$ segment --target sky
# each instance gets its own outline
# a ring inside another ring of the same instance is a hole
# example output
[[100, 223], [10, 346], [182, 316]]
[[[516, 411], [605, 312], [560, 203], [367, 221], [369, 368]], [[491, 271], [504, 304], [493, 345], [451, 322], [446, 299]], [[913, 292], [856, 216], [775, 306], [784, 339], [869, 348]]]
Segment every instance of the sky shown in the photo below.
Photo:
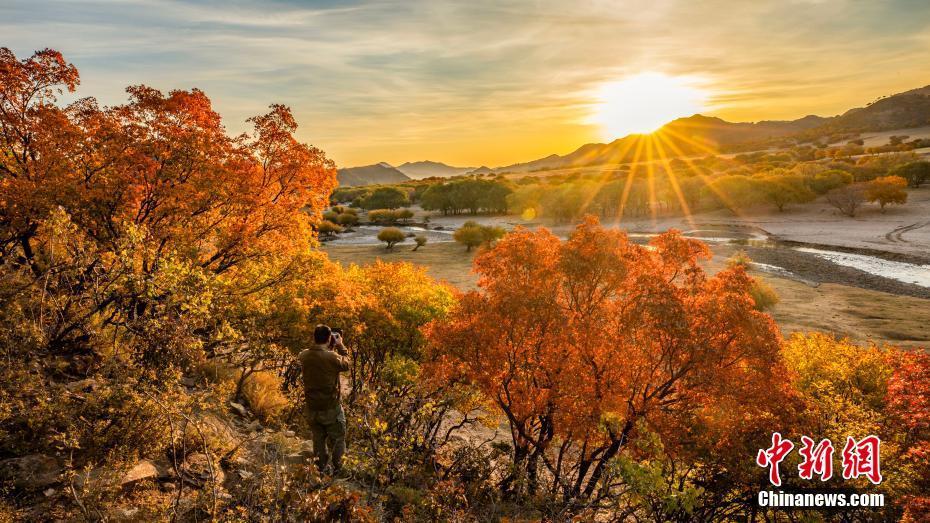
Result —
[[648, 2], [593, 0], [553, 1], [419, 0], [297, 1], [91, 1], [0, 1], [0, 43], [22, 58], [41, 48], [56, 48], [81, 71], [80, 96], [93, 96], [108, 105], [124, 102], [126, 85], [145, 84], [162, 90], [200, 88], [209, 95], [231, 133], [247, 130], [245, 120], [277, 102], [291, 106], [300, 126], [297, 137], [322, 149], [341, 166], [432, 160], [459, 166], [498, 166], [571, 151], [584, 143], [611, 141], [624, 125], [604, 125], [603, 89], [646, 74], [685, 79], [703, 92], [701, 112], [733, 121], [797, 118], [808, 114], [833, 115], [893, 93], [930, 84], [930, 4], [925, 0], [772, 0], [732, 1], [652, 0]]

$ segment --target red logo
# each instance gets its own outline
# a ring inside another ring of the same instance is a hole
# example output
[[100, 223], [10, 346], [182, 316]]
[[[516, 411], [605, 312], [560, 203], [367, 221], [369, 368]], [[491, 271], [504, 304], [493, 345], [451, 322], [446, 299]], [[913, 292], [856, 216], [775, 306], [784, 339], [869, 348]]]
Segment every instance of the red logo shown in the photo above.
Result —
[[[874, 484], [878, 485], [882, 480], [880, 465], [880, 439], [876, 436], [870, 435], [858, 440], [848, 436], [841, 454], [842, 460], [842, 477], [847, 480], [864, 476]], [[833, 464], [834, 446], [830, 440], [823, 439], [816, 443], [811, 437], [801, 436], [802, 446], [797, 450], [803, 459], [798, 466], [799, 477], [806, 480], [812, 480], [816, 474], [822, 481], [826, 481], [833, 477]], [[772, 434], [772, 445], [768, 448], [759, 450], [756, 459], [757, 466], [769, 468], [769, 482], [775, 486], [782, 486], [779, 465], [795, 447], [793, 442], [782, 437], [780, 433], [776, 432]]]
[[789, 440], [783, 439], [780, 433], [776, 432], [772, 434], [772, 446], [767, 449], [760, 449], [757, 455], [756, 462], [761, 467], [769, 467], [769, 480], [775, 486], [781, 486], [781, 481], [779, 471], [779, 465], [790, 452], [794, 448], [794, 444]]
[[877, 436], [871, 435], [857, 441], [851, 437], [847, 437], [847, 442], [842, 452], [843, 472], [843, 479], [853, 479], [864, 475], [874, 484], [879, 484], [882, 480], [880, 469], [880, 440]]

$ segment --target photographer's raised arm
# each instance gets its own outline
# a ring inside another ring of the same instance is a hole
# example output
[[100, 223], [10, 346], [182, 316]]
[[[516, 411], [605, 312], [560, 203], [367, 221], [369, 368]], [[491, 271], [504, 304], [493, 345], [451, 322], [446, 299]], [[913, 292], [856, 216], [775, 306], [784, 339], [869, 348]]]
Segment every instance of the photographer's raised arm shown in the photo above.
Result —
[[332, 348], [338, 355], [338, 359], [340, 371], [348, 371], [350, 367], [349, 365], [348, 352], [343, 342], [341, 334], [333, 332], [332, 336], [333, 340]]

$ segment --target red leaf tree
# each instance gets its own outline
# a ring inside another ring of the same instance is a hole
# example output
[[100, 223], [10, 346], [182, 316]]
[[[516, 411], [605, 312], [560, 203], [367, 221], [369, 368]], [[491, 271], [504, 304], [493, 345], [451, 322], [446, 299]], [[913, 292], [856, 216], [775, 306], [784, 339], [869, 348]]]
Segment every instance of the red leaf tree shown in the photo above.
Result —
[[516, 230], [475, 259], [480, 289], [463, 295], [456, 311], [428, 328], [432, 364], [428, 374], [439, 383], [455, 381], [471, 384], [496, 404], [509, 422], [513, 445], [513, 473], [502, 480], [502, 489], [511, 494], [537, 492], [545, 480], [549, 493], [565, 500], [603, 499], [610, 494], [614, 478], [609, 464], [634, 441], [641, 427], [666, 438], [672, 448], [687, 441], [690, 423], [714, 424], [710, 417], [739, 419], [767, 404], [785, 390], [784, 372], [778, 352], [780, 337], [771, 317], [756, 311], [748, 291], [752, 281], [741, 268], [727, 269], [709, 278], [697, 262], [710, 256], [706, 246], [672, 231], [655, 238], [648, 247], [631, 243], [623, 232], [603, 229], [595, 218], [587, 217], [564, 243], [547, 230]]

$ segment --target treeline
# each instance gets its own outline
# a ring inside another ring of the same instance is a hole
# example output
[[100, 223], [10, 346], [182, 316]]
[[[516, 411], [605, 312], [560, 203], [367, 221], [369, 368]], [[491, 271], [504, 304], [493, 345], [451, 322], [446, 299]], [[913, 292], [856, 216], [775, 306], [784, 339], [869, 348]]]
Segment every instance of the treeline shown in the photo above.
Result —
[[366, 209], [394, 209], [417, 203], [425, 210], [439, 211], [444, 215], [491, 213], [506, 213], [508, 209], [507, 197], [513, 190], [505, 181], [476, 177], [443, 181], [429, 180], [384, 187], [358, 187], [338, 188], [330, 199], [335, 203], [349, 204]]
[[[418, 203], [426, 210], [440, 211], [443, 215], [488, 213], [521, 215], [525, 218], [545, 217], [560, 223], [573, 222], [587, 213], [610, 219], [672, 213], [688, 213], [725, 208], [738, 213], [760, 206], [784, 211], [846, 186], [854, 185], [864, 201], [877, 201], [883, 209], [887, 203], [903, 203], [900, 193], [887, 198], [887, 191], [874, 190], [889, 187], [888, 183], [874, 184], [875, 179], [890, 176], [902, 177], [911, 188], [930, 181], [930, 163], [909, 152], [886, 153], [832, 161], [815, 160], [816, 148], [801, 146], [783, 151], [743, 154], [731, 159], [712, 156], [688, 161], [674, 159], [652, 165], [624, 166], [604, 170], [542, 176], [528, 175], [518, 179], [458, 179], [387, 187], [337, 189], [333, 201], [348, 202], [371, 210]], [[874, 199], [868, 195], [882, 193]]]

